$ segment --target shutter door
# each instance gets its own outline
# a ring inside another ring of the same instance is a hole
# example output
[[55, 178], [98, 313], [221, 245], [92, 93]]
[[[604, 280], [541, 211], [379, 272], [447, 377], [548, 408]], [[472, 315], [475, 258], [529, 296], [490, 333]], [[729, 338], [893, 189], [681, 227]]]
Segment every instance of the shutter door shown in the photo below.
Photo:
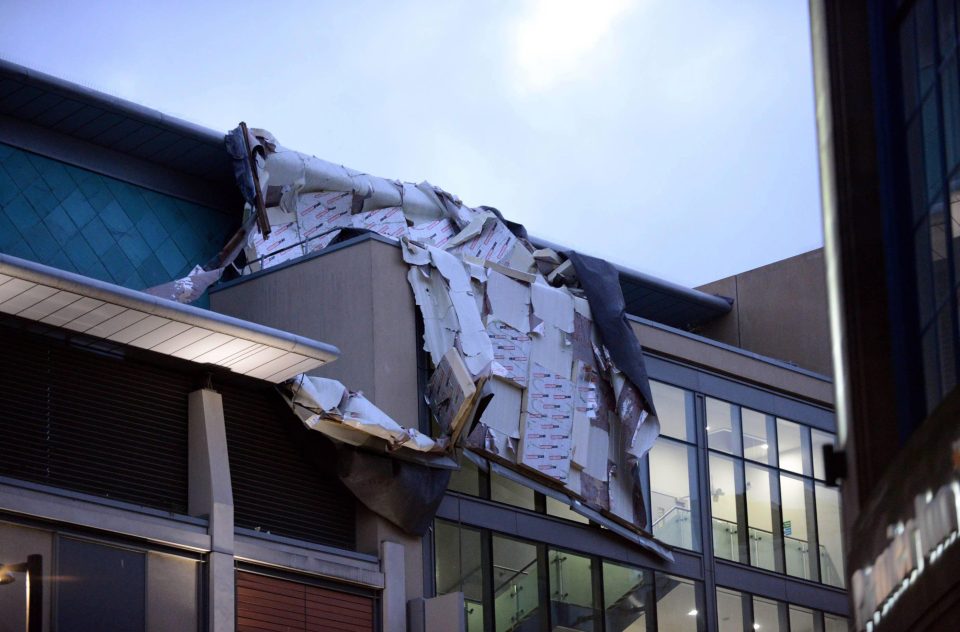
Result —
[[186, 513], [188, 490], [188, 394], [194, 382], [191, 374], [125, 357], [119, 352], [107, 353], [0, 324], [0, 475], [121, 500], [176, 513]]
[[330, 441], [318, 433], [305, 428], [273, 386], [261, 382], [244, 380], [216, 385], [222, 395], [233, 489], [236, 526], [351, 550], [355, 548], [355, 499], [337, 478], [335, 449]]
[[327, 588], [241, 571], [237, 571], [237, 632], [372, 632], [374, 624], [374, 603], [372, 598], [341, 592]]

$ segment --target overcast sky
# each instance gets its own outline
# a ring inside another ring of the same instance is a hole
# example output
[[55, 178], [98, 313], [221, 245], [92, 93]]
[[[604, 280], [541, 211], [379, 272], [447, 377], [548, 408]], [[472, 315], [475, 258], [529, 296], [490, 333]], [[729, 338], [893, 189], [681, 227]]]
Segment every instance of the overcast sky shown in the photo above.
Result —
[[409, 0], [402, 2], [65, 2], [6, 0], [0, 2], [0, 57], [217, 129], [227, 130], [241, 121], [270, 130], [283, 145], [383, 177], [430, 182], [460, 196], [468, 205], [493, 205], [533, 234], [681, 284], [696, 285], [817, 248], [822, 245], [807, 4], [806, 0], [704, 1], [688, 0]]

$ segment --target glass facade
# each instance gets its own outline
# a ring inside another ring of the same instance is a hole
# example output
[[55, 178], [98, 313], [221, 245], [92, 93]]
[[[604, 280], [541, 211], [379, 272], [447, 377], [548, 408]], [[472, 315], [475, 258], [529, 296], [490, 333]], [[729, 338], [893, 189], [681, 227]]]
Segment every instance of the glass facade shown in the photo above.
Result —
[[[463, 590], [469, 630], [581, 630], [588, 631], [724, 630], [763, 629], [822, 630], [827, 624], [812, 604], [785, 604], [732, 587], [718, 588], [704, 583], [702, 575], [671, 572], [632, 563], [632, 557], [611, 559], [570, 536], [572, 528], [602, 534], [604, 530], [558, 499], [529, 489], [491, 465], [489, 473], [464, 459], [465, 467], [452, 478], [450, 491], [511, 510], [526, 525], [523, 531], [500, 533], [488, 523], [456, 523], [437, 518], [434, 540], [437, 594]], [[834, 440], [818, 415], [819, 428], [803, 422], [803, 413], [791, 419], [653, 379], [651, 383], [662, 431], [640, 469], [649, 529], [658, 540], [671, 545], [689, 559], [702, 558], [709, 543], [713, 557], [804, 580], [843, 587], [843, 548], [840, 536], [839, 493], [825, 484], [822, 458], [815, 452]]]
[[921, 351], [927, 411], [931, 411], [957, 384], [958, 302], [960, 253], [957, 240], [960, 236], [960, 80], [957, 51], [957, 11], [954, 1], [923, 0], [914, 3], [899, 23], [900, 66], [903, 97], [902, 109], [910, 192], [912, 241]]
[[[711, 450], [709, 457], [712, 521], [715, 555], [720, 558], [839, 587], [844, 585], [844, 562], [841, 538], [839, 493], [821, 482], [824, 476], [821, 447], [834, 441], [831, 434], [796, 422], [707, 397], [705, 422]], [[713, 442], [714, 433], [721, 434], [722, 441]]]
[[717, 631], [722, 632], [744, 632], [752, 629], [761, 632], [831, 632], [848, 629], [848, 619], [809, 608], [802, 607], [773, 599], [765, 598], [728, 588], [718, 586], [716, 590], [717, 608]]

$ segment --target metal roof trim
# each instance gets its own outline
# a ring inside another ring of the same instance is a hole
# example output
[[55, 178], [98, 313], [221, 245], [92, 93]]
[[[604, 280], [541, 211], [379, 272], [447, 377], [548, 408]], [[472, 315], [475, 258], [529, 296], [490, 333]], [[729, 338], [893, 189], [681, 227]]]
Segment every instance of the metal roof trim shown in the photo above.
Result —
[[115, 112], [119, 114], [161, 127], [195, 139], [206, 144], [211, 144], [221, 148], [223, 144], [224, 133], [171, 116], [158, 111], [112, 95], [35, 70], [7, 60], [0, 58], [0, 77], [6, 76], [18, 79], [26, 83], [48, 91], [55, 91], [63, 95], [81, 99], [89, 103]]
[[[731, 311], [734, 300], [731, 298], [715, 295], [680, 285], [667, 280], [644, 273], [616, 264], [612, 264], [622, 276], [639, 283], [675, 297], [716, 312], [718, 317]], [[564, 252], [571, 249], [531, 235], [530, 240], [532, 244], [538, 247], [550, 248], [558, 252]]]
[[141, 312], [243, 339], [291, 353], [299, 354], [322, 364], [335, 360], [340, 354], [339, 349], [332, 345], [287, 332], [222, 314], [167, 300], [148, 294], [19, 258], [0, 253], [0, 273], [34, 283], [98, 300]]

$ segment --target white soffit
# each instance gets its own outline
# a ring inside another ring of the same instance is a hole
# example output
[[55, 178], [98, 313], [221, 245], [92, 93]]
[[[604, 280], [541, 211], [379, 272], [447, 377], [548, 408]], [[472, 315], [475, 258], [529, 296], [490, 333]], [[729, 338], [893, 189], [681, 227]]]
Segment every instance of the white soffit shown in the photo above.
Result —
[[128, 345], [202, 364], [214, 364], [248, 376], [277, 383], [337, 359], [340, 351], [334, 346], [221, 314], [189, 306], [0, 253], [0, 312], [122, 344]]

